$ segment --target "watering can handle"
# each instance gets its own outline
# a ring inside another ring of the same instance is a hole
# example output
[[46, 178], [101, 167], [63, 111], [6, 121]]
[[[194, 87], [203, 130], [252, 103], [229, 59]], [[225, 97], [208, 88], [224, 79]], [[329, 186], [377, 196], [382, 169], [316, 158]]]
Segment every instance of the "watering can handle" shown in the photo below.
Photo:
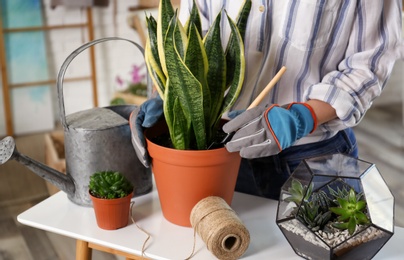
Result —
[[[144, 58], [144, 50], [142, 46], [133, 41], [127, 39], [116, 37], [106, 37], [89, 42], [85, 44], [78, 48], [69, 55], [64, 62], [61, 67], [57, 77], [57, 86], [59, 106], [61, 121], [63, 128], [67, 128], [67, 126], [65, 110], [63, 92], [63, 82], [64, 76], [68, 66], [75, 57], [83, 51], [92, 46], [99, 43], [107, 41], [116, 40], [120, 40], [129, 42], [136, 46], [140, 51]], [[150, 77], [147, 72], [147, 96], [151, 98], [152, 90], [152, 82]]]

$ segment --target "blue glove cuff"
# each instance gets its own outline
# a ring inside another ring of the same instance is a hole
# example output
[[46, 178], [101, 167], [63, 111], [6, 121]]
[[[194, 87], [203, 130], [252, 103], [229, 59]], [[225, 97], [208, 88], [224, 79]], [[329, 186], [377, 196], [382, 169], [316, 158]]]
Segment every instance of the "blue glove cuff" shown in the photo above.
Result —
[[316, 117], [313, 110], [312, 109], [309, 105], [302, 103], [291, 103], [293, 104], [289, 105], [288, 110], [296, 117], [297, 121], [297, 130], [298, 128], [296, 139], [297, 140], [307, 135], [315, 130], [317, 124], [316, 123]]
[[311, 107], [306, 104], [300, 103], [291, 103], [287, 109], [280, 107], [276, 105], [271, 106], [267, 111], [267, 120], [268, 126], [273, 134], [280, 150], [282, 150], [293, 145], [294, 142], [310, 133], [315, 130], [316, 126], [316, 118], [314, 112]]

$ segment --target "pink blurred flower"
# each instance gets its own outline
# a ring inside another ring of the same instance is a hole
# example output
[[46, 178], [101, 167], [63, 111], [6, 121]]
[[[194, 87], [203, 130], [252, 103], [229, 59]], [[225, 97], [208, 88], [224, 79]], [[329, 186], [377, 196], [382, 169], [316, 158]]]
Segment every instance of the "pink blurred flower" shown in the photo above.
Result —
[[118, 90], [122, 90], [126, 89], [127, 85], [126, 87], [124, 80], [118, 75], [119, 76], [116, 76], [115, 80], [117, 84], [117, 88]]
[[140, 71], [144, 65], [143, 63], [141, 66], [133, 65], [132, 67], [132, 71], [130, 72], [132, 80], [133, 85], [134, 84], [142, 82], [146, 75], [144, 74], [140, 74]]

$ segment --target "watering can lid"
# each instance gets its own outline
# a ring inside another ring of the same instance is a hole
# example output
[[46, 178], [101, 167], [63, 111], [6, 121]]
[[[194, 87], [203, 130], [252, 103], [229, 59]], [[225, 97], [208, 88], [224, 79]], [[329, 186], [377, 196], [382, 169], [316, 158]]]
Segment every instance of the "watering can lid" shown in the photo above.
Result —
[[90, 109], [81, 111], [68, 115], [66, 118], [67, 125], [75, 129], [96, 130], [100, 130], [107, 129], [119, 126], [128, 124], [128, 120], [122, 116], [115, 112], [111, 110], [106, 108], [97, 107]]

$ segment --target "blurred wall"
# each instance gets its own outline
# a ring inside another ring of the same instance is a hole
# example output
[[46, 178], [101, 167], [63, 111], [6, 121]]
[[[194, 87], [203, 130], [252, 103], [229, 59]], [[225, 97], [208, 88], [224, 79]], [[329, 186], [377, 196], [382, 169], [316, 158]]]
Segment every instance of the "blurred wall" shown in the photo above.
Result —
[[[116, 77], [118, 76], [128, 82], [131, 78], [130, 72], [133, 65], [141, 65], [144, 61], [142, 54], [134, 45], [124, 41], [111, 41], [95, 45], [96, 78], [98, 93], [97, 99], [99, 106], [107, 106], [118, 87]], [[128, 10], [138, 6], [138, 0], [109, 0], [109, 5], [105, 7], [96, 6], [92, 8], [94, 39], [109, 37], [119, 37], [129, 39], [136, 42], [141, 43], [138, 32], [131, 27], [129, 21], [134, 13]], [[89, 41], [88, 28], [66, 28], [45, 30], [45, 44], [50, 79], [56, 79], [60, 67], [71, 52]], [[88, 18], [86, 8], [74, 7], [62, 5], [51, 6], [51, 2], [67, 3], [84, 3], [79, 0], [69, 1], [42, 0], [43, 8], [43, 23], [47, 26], [57, 26], [61, 27], [76, 24], [86, 23]], [[63, 81], [65, 110], [67, 114], [94, 107], [91, 80], [84, 80], [71, 82]], [[86, 77], [91, 76], [89, 50], [80, 53], [71, 63], [65, 75], [65, 79], [71, 78]], [[52, 118], [56, 123], [60, 121], [56, 84], [52, 84], [51, 89], [51, 103], [49, 108], [53, 113], [46, 115]], [[4, 102], [2, 94], [2, 87], [0, 82], [0, 137], [6, 134]], [[145, 9], [136, 12], [141, 22], [145, 23]], [[146, 73], [145, 67], [142, 73]], [[17, 119], [13, 118], [14, 124]], [[22, 117], [17, 120], [24, 120]], [[43, 129], [48, 130], [48, 127]]]
[[[115, 41], [96, 44], [95, 51], [96, 67], [98, 90], [98, 100], [99, 106], [104, 106], [108, 105], [117, 87], [116, 78], [118, 75], [126, 80], [130, 78], [129, 72], [134, 64], [140, 65], [144, 61], [141, 54], [134, 45], [123, 41]], [[114, 36], [128, 39], [140, 43], [139, 37], [137, 32], [129, 26], [128, 20], [131, 15], [129, 8], [137, 5], [137, 0], [126, 0], [122, 1], [114, 0], [110, 0], [108, 7], [94, 7], [92, 8], [95, 39]], [[69, 54], [80, 46], [89, 41], [88, 34], [88, 30], [84, 28], [73, 28], [69, 29], [59, 29], [49, 31], [47, 35], [47, 42], [50, 71], [56, 77], [60, 67]], [[63, 86], [65, 98], [65, 104], [66, 114], [93, 107], [92, 100], [91, 81], [81, 81], [79, 82], [64, 82]], [[58, 6], [53, 9], [50, 5], [51, 0], [43, 0], [44, 6], [44, 14], [47, 25], [64, 25], [82, 23], [87, 21], [87, 14], [85, 9]], [[90, 75], [90, 70], [89, 51], [84, 51], [75, 58], [69, 66], [65, 76], [66, 79], [70, 77], [81, 77]], [[55, 114], [55, 120], [59, 120], [57, 95], [55, 86], [53, 95]], [[144, 19], [144, 11], [140, 11], [139, 14]]]

